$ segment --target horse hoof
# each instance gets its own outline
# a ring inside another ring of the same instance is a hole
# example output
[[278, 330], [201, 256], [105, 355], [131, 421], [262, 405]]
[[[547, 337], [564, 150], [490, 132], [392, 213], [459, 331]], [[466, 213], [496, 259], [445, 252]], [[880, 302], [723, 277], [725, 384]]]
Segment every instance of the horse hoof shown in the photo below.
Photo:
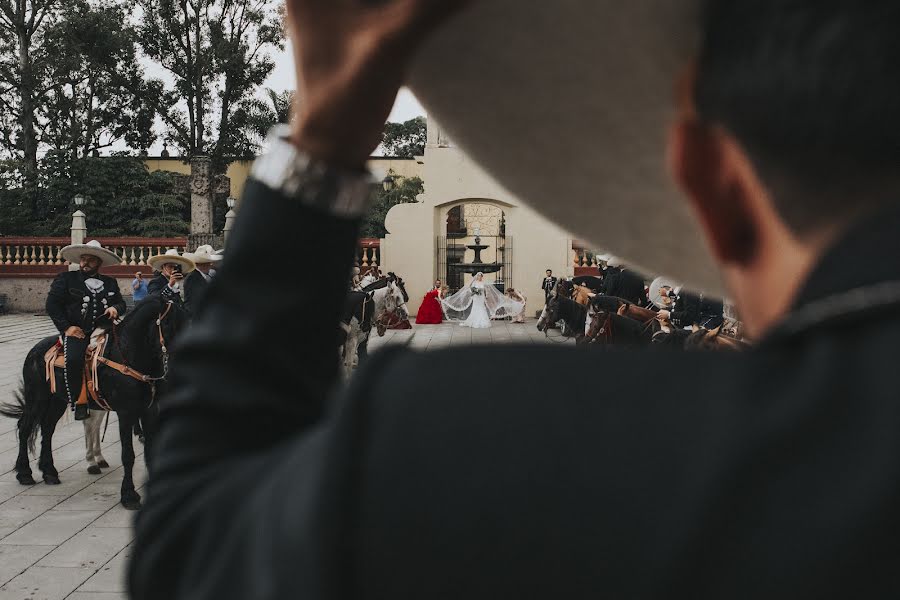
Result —
[[31, 486], [36, 485], [36, 482], [31, 474], [17, 474], [16, 478], [18, 482], [22, 485]]
[[60, 485], [61, 483], [60, 479], [59, 479], [58, 475], [46, 474], [43, 477], [43, 481], [48, 485]]
[[104, 460], [100, 460], [97, 464], [100, 468], [109, 468], [109, 466], [110, 466], [108, 462]]
[[127, 510], [133, 510], [131, 511], [141, 510], [142, 504], [140, 499], [134, 500], [128, 500], [122, 499], [121, 503], [123, 507]]
[[88, 474], [97, 475], [103, 474], [101, 468], [97, 465], [90, 465], [87, 469]]

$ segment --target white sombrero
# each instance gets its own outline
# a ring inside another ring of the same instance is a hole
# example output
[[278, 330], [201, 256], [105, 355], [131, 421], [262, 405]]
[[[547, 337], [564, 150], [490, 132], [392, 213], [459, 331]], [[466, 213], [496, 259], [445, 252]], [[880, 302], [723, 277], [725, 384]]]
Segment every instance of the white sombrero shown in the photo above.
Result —
[[196, 264], [207, 264], [220, 261], [224, 258], [216, 252], [211, 245], [201, 245], [192, 253], [184, 252], [183, 256], [190, 259]]
[[428, 111], [459, 146], [519, 198], [574, 235], [608, 249], [645, 274], [668, 275], [711, 293], [722, 291], [719, 275], [698, 227], [667, 173], [665, 160], [666, 136], [674, 112], [676, 80], [698, 48], [700, 0], [484, 0], [474, 3], [430, 40], [417, 58], [411, 76], [411, 88]]
[[84, 255], [88, 255], [93, 256], [101, 260], [101, 266], [107, 266], [121, 263], [121, 259], [114, 253], [108, 250], [103, 248], [99, 241], [93, 240], [85, 244], [76, 244], [63, 247], [60, 252], [63, 259], [73, 264], [79, 263], [80, 257]]
[[146, 262], [152, 269], [159, 270], [164, 264], [178, 264], [182, 266], [182, 273], [187, 274], [195, 269], [195, 263], [190, 258], [180, 255], [177, 249], [168, 249], [164, 254], [151, 256]]

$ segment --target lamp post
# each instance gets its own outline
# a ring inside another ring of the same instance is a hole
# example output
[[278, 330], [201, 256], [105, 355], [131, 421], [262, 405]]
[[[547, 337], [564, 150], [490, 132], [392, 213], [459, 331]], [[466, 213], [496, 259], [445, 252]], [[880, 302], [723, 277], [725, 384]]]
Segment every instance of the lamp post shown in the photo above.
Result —
[[230, 196], [226, 200], [227, 207], [229, 209], [225, 216], [225, 223], [223, 233], [224, 243], [226, 247], [236, 214], [234, 210], [236, 199]]
[[395, 185], [395, 178], [389, 174], [383, 179], [382, 184], [383, 188], [385, 192], [389, 192], [393, 190]]
[[[76, 209], [72, 216], [72, 220], [70, 242], [72, 245], [83, 244], [86, 236], [86, 214], [80, 209], [84, 204], [84, 198], [81, 194], [77, 194], [73, 199]], [[70, 264], [69, 270], [78, 270], [79, 264]]]

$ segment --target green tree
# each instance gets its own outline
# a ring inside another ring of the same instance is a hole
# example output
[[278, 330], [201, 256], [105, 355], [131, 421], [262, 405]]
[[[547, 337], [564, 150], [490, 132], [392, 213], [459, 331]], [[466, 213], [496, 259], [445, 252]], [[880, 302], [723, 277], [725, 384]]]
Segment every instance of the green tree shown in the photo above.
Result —
[[0, 0], [0, 104], [5, 115], [1, 121], [4, 126], [2, 140], [6, 158], [17, 158], [21, 160], [19, 170], [26, 187], [32, 188], [37, 185], [38, 169], [37, 109], [41, 102], [48, 60], [55, 51], [45, 43], [43, 33], [47, 26], [53, 22], [59, 5], [59, 0]]
[[155, 115], [151, 100], [160, 96], [162, 82], [146, 80], [138, 62], [134, 30], [127, 25], [127, 15], [122, 6], [106, 3], [89, 3], [84, 0], [75, 0], [67, 3], [60, 20], [45, 31], [46, 42], [57, 50], [49, 63], [52, 70], [52, 82], [43, 108], [43, 123], [42, 142], [52, 150], [63, 153], [74, 161], [111, 146], [118, 141], [126, 141], [131, 148], [146, 150], [154, 140], [153, 126]]
[[425, 118], [420, 116], [402, 123], [396, 123], [390, 122], [386, 123], [383, 134], [381, 146], [385, 155], [403, 158], [412, 158], [423, 155], [427, 139], [427, 122]]
[[385, 221], [387, 214], [391, 208], [398, 204], [419, 202], [417, 197], [424, 192], [424, 184], [422, 179], [418, 177], [405, 178], [397, 177], [392, 171], [388, 174], [395, 177], [393, 189], [386, 191], [380, 186], [377, 191], [371, 207], [362, 224], [360, 237], [383, 238], [386, 234]]
[[160, 95], [157, 109], [167, 126], [169, 139], [186, 157], [204, 153], [211, 155], [218, 171], [229, 158], [245, 156], [256, 150], [257, 145], [242, 126], [255, 106], [254, 94], [274, 68], [274, 61], [266, 51], [284, 47], [282, 3], [272, 0], [137, 0], [144, 13], [139, 38], [144, 53], [164, 67], [175, 78], [174, 88]]

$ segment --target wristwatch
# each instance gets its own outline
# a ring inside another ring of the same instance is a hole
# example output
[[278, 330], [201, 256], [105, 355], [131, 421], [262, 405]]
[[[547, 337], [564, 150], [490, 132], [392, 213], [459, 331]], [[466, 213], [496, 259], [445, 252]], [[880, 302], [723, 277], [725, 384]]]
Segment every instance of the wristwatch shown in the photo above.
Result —
[[310, 208], [348, 219], [361, 217], [367, 210], [375, 181], [368, 171], [357, 171], [339, 167], [311, 159], [289, 141], [291, 129], [286, 125], [277, 125], [271, 129], [265, 143], [267, 152], [255, 160], [251, 172], [251, 177], [269, 188]]

